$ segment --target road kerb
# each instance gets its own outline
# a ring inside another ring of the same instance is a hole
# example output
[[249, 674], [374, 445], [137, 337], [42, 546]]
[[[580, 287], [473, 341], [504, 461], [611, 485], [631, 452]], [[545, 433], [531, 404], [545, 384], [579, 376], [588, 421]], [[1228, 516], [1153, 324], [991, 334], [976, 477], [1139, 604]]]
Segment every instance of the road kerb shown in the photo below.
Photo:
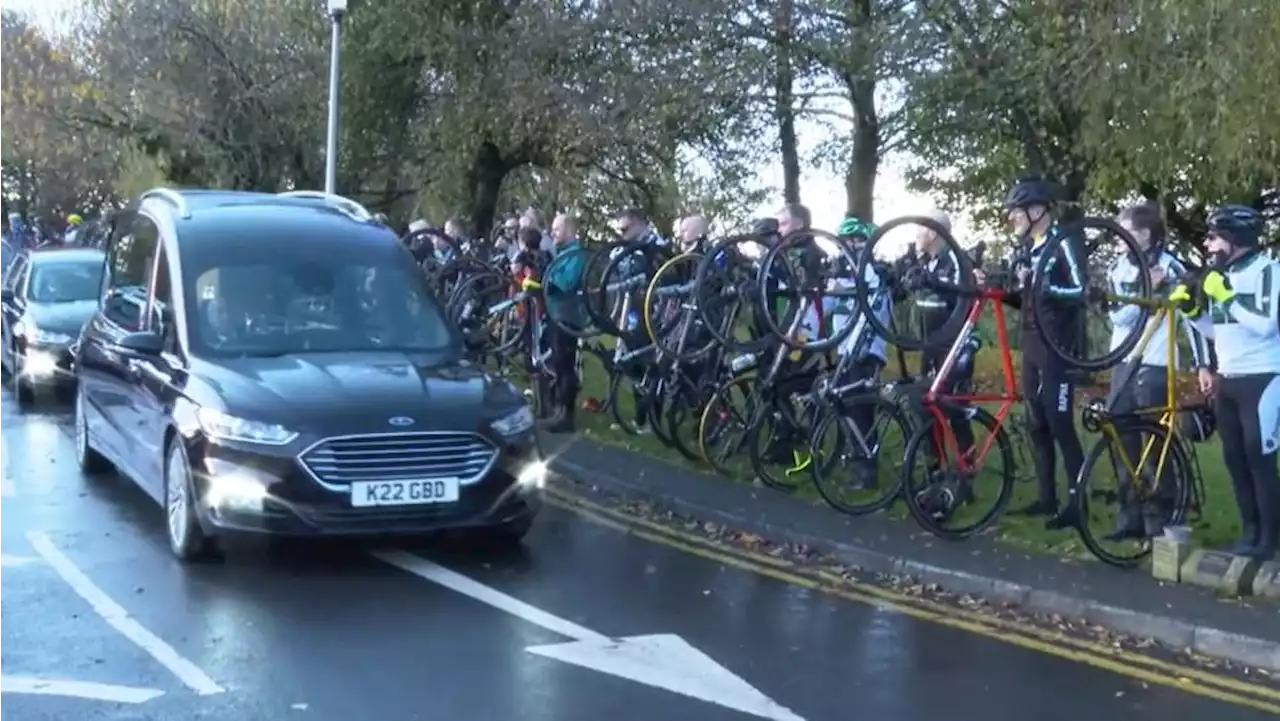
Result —
[[1153, 640], [1168, 646], [1274, 672], [1280, 672], [1280, 643], [1197, 624], [1161, 614], [1103, 604], [1092, 599], [1048, 589], [1040, 589], [994, 577], [922, 563], [911, 559], [795, 531], [778, 525], [745, 518], [724, 509], [705, 507], [681, 498], [662, 496], [639, 484], [575, 464], [562, 458], [556, 458], [550, 468], [581, 484], [600, 486], [616, 495], [659, 504], [676, 512], [735, 527], [758, 529], [773, 541], [806, 545], [821, 551], [852, 567], [874, 573], [913, 577], [952, 592], [972, 594], [996, 601], [1008, 602], [1029, 611], [1082, 619], [1124, 634]]

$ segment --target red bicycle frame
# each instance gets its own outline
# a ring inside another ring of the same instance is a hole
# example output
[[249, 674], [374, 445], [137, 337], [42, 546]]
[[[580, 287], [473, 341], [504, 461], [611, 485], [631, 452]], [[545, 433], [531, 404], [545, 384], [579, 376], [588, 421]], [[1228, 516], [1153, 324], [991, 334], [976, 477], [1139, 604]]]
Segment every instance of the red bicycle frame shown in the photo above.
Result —
[[[964, 323], [929, 387], [922, 396], [922, 405], [926, 412], [933, 417], [933, 449], [939, 462], [948, 457], [948, 452], [954, 449], [958, 470], [966, 474], [982, 466], [988, 451], [1014, 404], [1022, 401], [1014, 373], [1012, 356], [1005, 324], [1004, 302], [1008, 295], [1003, 288], [982, 288], [977, 293], [970, 307]], [[974, 332], [983, 310], [989, 303], [993, 306], [1005, 388], [1004, 393], [978, 393], [958, 394], [945, 391], [946, 379], [955, 365], [960, 353]], [[1000, 403], [994, 414], [996, 432], [990, 434], [980, 448], [970, 448], [968, 453], [962, 453], [942, 405], [947, 404], [975, 404], [980, 403]]]

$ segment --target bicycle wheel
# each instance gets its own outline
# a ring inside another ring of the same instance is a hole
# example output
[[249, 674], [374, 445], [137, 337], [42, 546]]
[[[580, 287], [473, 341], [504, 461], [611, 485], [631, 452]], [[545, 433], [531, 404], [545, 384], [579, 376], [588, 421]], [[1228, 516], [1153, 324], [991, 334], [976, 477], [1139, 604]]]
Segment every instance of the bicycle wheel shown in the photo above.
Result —
[[[1115, 428], [1116, 434], [1104, 433], [1091, 448], [1081, 469], [1080, 484], [1073, 499], [1081, 520], [1077, 527], [1082, 543], [1098, 559], [1109, 565], [1122, 568], [1134, 568], [1152, 553], [1151, 537], [1131, 538], [1113, 535], [1118, 526], [1116, 514], [1126, 512], [1123, 502], [1129, 500], [1128, 512], [1140, 514], [1145, 525], [1162, 527], [1185, 522], [1191, 503], [1193, 484], [1193, 466], [1179, 438], [1169, 439], [1169, 431], [1165, 426], [1149, 421], [1125, 420], [1123, 428]], [[1147, 456], [1146, 468], [1139, 470], [1139, 482], [1129, 488], [1123, 482], [1130, 474], [1124, 458], [1131, 464], [1137, 465], [1145, 449]], [[1168, 449], [1158, 483], [1154, 467], [1167, 441]], [[1127, 450], [1123, 457], [1117, 448], [1117, 443]]]
[[[835, 509], [850, 515], [864, 515], [888, 508], [901, 494], [903, 465], [906, 444], [911, 436], [908, 422], [895, 402], [876, 395], [867, 395], [840, 400], [837, 406], [822, 414], [813, 431], [811, 468], [816, 488], [825, 501]], [[834, 441], [829, 448], [827, 444], [828, 433]], [[890, 463], [888, 469], [882, 465], [886, 460]]]
[[606, 288], [604, 278], [613, 257], [628, 245], [625, 241], [617, 240], [597, 250], [587, 252], [592, 253], [586, 262], [582, 274], [582, 283], [584, 307], [590, 318], [592, 325], [605, 335], [616, 336], [621, 332], [610, 315], [610, 300], [616, 298], [616, 293], [612, 293]]
[[792, 349], [823, 352], [843, 342], [853, 329], [853, 323], [844, 323], [835, 328], [829, 319], [840, 305], [850, 313], [856, 305], [857, 284], [851, 281], [858, 264], [857, 257], [849, 245], [829, 233], [810, 230], [792, 233], [770, 248], [762, 260], [757, 275], [758, 297], [763, 299], [762, 319], [768, 331]]
[[646, 331], [663, 354], [679, 361], [694, 361], [712, 351], [718, 344], [714, 337], [704, 330], [703, 320], [696, 310], [694, 299], [695, 270], [702, 259], [701, 254], [689, 253], [674, 257], [661, 266], [651, 279], [644, 297], [644, 320]]
[[[964, 322], [972, 301], [979, 291], [973, 272], [973, 259], [957, 242], [948, 230], [929, 217], [904, 216], [880, 225], [859, 254], [855, 277], [859, 310], [878, 335], [891, 344], [910, 351], [945, 346], [954, 339]], [[940, 278], [928, 270], [912, 248], [903, 254], [898, 237], [888, 241], [890, 232], [912, 228], [934, 232], [942, 243], [941, 253], [952, 259], [957, 272], [950, 278]], [[886, 321], [876, 306], [882, 288], [892, 294], [893, 308]], [[945, 320], [937, 321], [938, 304], [949, 307]]]
[[637, 379], [623, 369], [616, 367], [610, 375], [608, 406], [618, 428], [630, 435], [638, 435], [644, 427], [649, 424], [651, 402], [644, 379]]
[[[1152, 311], [1152, 304], [1134, 301], [1149, 301], [1152, 294], [1151, 282], [1143, 263], [1129, 263], [1127, 276], [1117, 285], [1113, 280], [1113, 270], [1120, 259], [1145, 257], [1132, 235], [1112, 219], [1091, 217], [1063, 225], [1061, 232], [1048, 239], [1033, 271], [1032, 306], [1040, 336], [1051, 351], [1065, 362], [1083, 370], [1098, 371], [1112, 367], [1125, 358], [1136, 346]], [[1128, 324], [1126, 334], [1119, 343], [1113, 342], [1111, 306], [1136, 305], [1137, 321]], [[1060, 263], [1065, 265], [1077, 291], [1058, 290], [1051, 281]]]
[[498, 275], [477, 275], [462, 283], [455, 291], [449, 310], [449, 317], [462, 332], [465, 343], [470, 352], [502, 355], [510, 352], [529, 337], [529, 304], [525, 302], [513, 302], [511, 295], [512, 291], [508, 280]]
[[764, 321], [758, 315], [764, 311], [756, 279], [758, 262], [767, 251], [767, 244], [756, 235], [739, 235], [720, 240], [704, 255], [697, 269], [695, 280], [694, 303], [706, 329], [721, 345], [730, 350], [757, 353], [762, 351], [774, 341], [766, 334], [759, 332]]
[[[975, 434], [973, 446], [963, 453], [969, 470], [962, 471], [949, 434], [943, 432], [936, 417], [924, 418], [906, 447], [903, 495], [912, 516], [922, 528], [939, 537], [950, 540], [962, 539], [985, 530], [998, 520], [1011, 499], [1015, 482], [1013, 453], [1010, 441], [1000, 424], [989, 412], [978, 406], [970, 406], [964, 414], [972, 430], [985, 430], [989, 436], [981, 438]], [[997, 481], [990, 506], [983, 508], [978, 504], [980, 493], [976, 482], [979, 475], [989, 474]], [[997, 461], [1000, 469], [990, 468]]]
[[753, 375], [739, 375], [726, 382], [714, 392], [704, 408], [699, 419], [697, 435], [698, 449], [702, 458], [718, 472], [724, 475], [732, 475], [729, 462], [743, 452], [747, 444], [747, 434], [755, 415], [758, 396], [756, 386], [757, 378]]
[[686, 459], [695, 463], [700, 463], [702, 459], [698, 451], [697, 432], [702, 400], [696, 387], [682, 375], [664, 394], [662, 425], [671, 446]]
[[[548, 318], [557, 328], [570, 335], [580, 338], [590, 338], [601, 333], [587, 307], [586, 294], [582, 281], [583, 274], [592, 257], [591, 252], [579, 247], [557, 255], [543, 273], [545, 306]], [[572, 278], [573, 291], [564, 291], [549, 284], [549, 279]]]
[[761, 401], [747, 435], [748, 445], [747, 449], [753, 472], [765, 486], [778, 490], [790, 492], [798, 488], [813, 460], [810, 451], [812, 411], [808, 408], [800, 408], [794, 399], [780, 395], [776, 390], [768, 390], [769, 398]]

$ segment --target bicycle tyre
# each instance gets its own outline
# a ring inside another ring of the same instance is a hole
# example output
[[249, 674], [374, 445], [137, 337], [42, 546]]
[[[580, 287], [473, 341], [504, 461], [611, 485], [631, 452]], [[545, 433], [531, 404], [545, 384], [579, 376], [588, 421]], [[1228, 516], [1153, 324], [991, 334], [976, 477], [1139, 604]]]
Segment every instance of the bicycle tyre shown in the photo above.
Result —
[[[1048, 331], [1056, 325], [1048, 315], [1049, 309], [1061, 303], [1045, 302], [1045, 284], [1049, 275], [1049, 264], [1055, 260], [1066, 239], [1082, 238], [1080, 249], [1088, 259], [1099, 249], [1088, 248], [1085, 230], [1098, 229], [1120, 237], [1127, 257], [1142, 257], [1143, 253], [1136, 240], [1115, 221], [1104, 217], [1087, 217], [1065, 225], [1064, 230], [1046, 241], [1047, 245], [1040, 255], [1033, 273], [1032, 296], [1032, 307], [1039, 336], [1052, 353], [1069, 365], [1087, 371], [1100, 371], [1114, 366], [1121, 361], [1135, 348], [1153, 309], [1139, 304], [1140, 315], [1137, 322], [1132, 324], [1123, 341], [1097, 359], [1082, 358], [1076, 349], [1067, 347], [1057, 333]], [[1146, 273], [1138, 272], [1135, 276], [1137, 297], [1150, 300], [1152, 293], [1150, 278]], [[1086, 287], [1084, 296], [1079, 302], [1082, 312], [1090, 294], [1088, 288], [1090, 281], [1086, 268], [1080, 272], [1086, 275], [1081, 281]], [[1110, 278], [1102, 278], [1102, 282], [1109, 286]], [[1078, 345], [1085, 345], [1083, 337]]]
[[[794, 435], [804, 441], [798, 440], [789, 447], [793, 457], [799, 448], [807, 453], [810, 449], [809, 441], [812, 437], [812, 428], [804, 428], [805, 415], [810, 413], [809, 409], [797, 414], [790, 398], [774, 396], [756, 407], [755, 417], [749, 427], [747, 450], [753, 472], [763, 485], [772, 489], [790, 493], [799, 488], [803, 477], [799, 471], [791, 477], [785, 472], [779, 477], [766, 470], [761, 443], [761, 431], [768, 427], [767, 423], [782, 420], [797, 426]], [[776, 441], [781, 435], [771, 428], [768, 437]]]
[[608, 307], [608, 293], [602, 276], [608, 269], [615, 250], [619, 251], [627, 245], [626, 241], [617, 240], [595, 250], [584, 266], [582, 274], [582, 280], [584, 305], [593, 325], [603, 334], [616, 337], [620, 332], [610, 315]]
[[[1090, 449], [1081, 468], [1079, 483], [1073, 500], [1081, 522], [1076, 526], [1081, 541], [1094, 557], [1108, 565], [1119, 568], [1135, 568], [1152, 554], [1152, 545], [1149, 539], [1140, 546], [1138, 553], [1130, 556], [1122, 556], [1107, 549], [1107, 540], [1096, 537], [1089, 523], [1089, 512], [1096, 492], [1091, 481], [1093, 468], [1103, 458], [1115, 458], [1110, 449], [1115, 437], [1104, 433]], [[1169, 442], [1170, 459], [1176, 471], [1170, 474], [1176, 484], [1174, 506], [1166, 525], [1178, 525], [1187, 518], [1193, 490], [1193, 470], [1181, 438], [1175, 435]], [[1169, 434], [1168, 427], [1151, 421], [1125, 420], [1123, 429], [1116, 429], [1119, 434], [1134, 433], [1151, 434], [1155, 439], [1155, 447], [1160, 448]]]
[[[745, 449], [746, 435], [754, 418], [757, 395], [752, 387], [758, 379], [754, 374], [741, 374], [730, 379], [718, 387], [709, 399], [700, 416], [698, 430], [698, 449], [702, 458], [718, 472], [726, 476], [732, 475], [725, 462], [730, 458]], [[726, 403], [726, 399], [735, 388], [743, 388], [745, 397], [749, 404], [743, 422], [743, 431], [733, 445], [738, 446], [731, 455], [722, 457], [719, 453], [712, 453], [708, 445], [714, 430], [723, 432], [723, 427], [716, 427], [712, 422], [724, 420], [717, 417], [719, 408]]]
[[[814, 352], [824, 352], [842, 343], [852, 331], [854, 323], [847, 323], [838, 331], [826, 338], [810, 342], [799, 342], [783, 329], [793, 324], [797, 310], [795, 303], [789, 302], [782, 324], [774, 316], [768, 298], [768, 283], [776, 263], [781, 262], [787, 279], [800, 277], [789, 255], [790, 252], [805, 245], [819, 246], [819, 241], [824, 240], [835, 247], [850, 273], [858, 267], [858, 259], [845, 242], [833, 235], [822, 231], [807, 230], [793, 232], [771, 247], [762, 259], [757, 273], [758, 295], [763, 301], [763, 318], [765, 327], [780, 342], [793, 349]], [[809, 291], [819, 294], [817, 313], [822, 316], [821, 298], [826, 297], [858, 296], [857, 282], [853, 292], [822, 289], [802, 289], [792, 292], [797, 298], [788, 297], [788, 301], [801, 300]], [[820, 247], [816, 247], [817, 252], [827, 253], [828, 258], [833, 257]]]
[[[586, 293], [583, 287], [582, 276], [591, 257], [586, 249], [575, 248], [566, 252], [558, 254], [543, 273], [544, 289], [544, 305], [546, 309], [546, 316], [559, 330], [574, 337], [586, 339], [600, 334], [600, 330], [594, 325], [594, 319], [587, 309]], [[545, 285], [545, 281], [554, 275], [556, 270], [572, 262], [582, 262], [582, 267], [571, 299], [562, 299], [553, 304], [548, 300], [552, 289]], [[570, 312], [565, 312], [566, 304], [570, 306]]]
[[[979, 291], [975, 277], [972, 259], [946, 228], [930, 217], [904, 216], [889, 221], [879, 226], [858, 255], [858, 262], [855, 278], [859, 311], [877, 334], [890, 344], [909, 351], [919, 351], [928, 348], [940, 348], [951, 343], [964, 323], [971, 305], [970, 301]], [[892, 230], [906, 226], [921, 226], [933, 231], [942, 239], [946, 250], [956, 261], [958, 280], [954, 287], [941, 292], [962, 296], [955, 304], [948, 318], [933, 331], [919, 339], [909, 338], [888, 327], [878, 316], [873, 306], [876, 293], [868, 284], [868, 277], [876, 277], [881, 285], [896, 288], [916, 282], [929, 283], [922, 268], [902, 272], [877, 266], [874, 250]], [[898, 278], [900, 274], [908, 277]]]
[[[904, 439], [910, 438], [910, 426], [897, 403], [877, 395], [866, 395], [842, 400], [840, 412], [832, 410], [822, 414], [813, 429], [811, 454], [815, 460], [810, 465], [815, 486], [822, 497], [833, 509], [854, 516], [867, 515], [887, 508], [902, 495], [903, 478], [901, 473], [896, 474], [883, 493], [868, 503], [851, 503], [837, 495], [837, 485], [818, 458], [818, 444], [830, 424], [841, 421], [848, 414], [847, 405], [863, 403], [875, 405], [875, 413], [886, 413], [898, 427]], [[845, 431], [841, 430], [841, 439]]]
[[[695, 306], [706, 329], [722, 347], [735, 352], [759, 353], [770, 345], [771, 339], [766, 335], [750, 340], [742, 340], [734, 337], [733, 330], [744, 309], [763, 312], [763, 302], [759, 296], [754, 266], [749, 274], [743, 271], [750, 256], [737, 248], [751, 244], [764, 248], [768, 245], [758, 236], [747, 233], [718, 240], [704, 256], [696, 271], [695, 294]], [[731, 310], [720, 319], [708, 314], [723, 305], [729, 305]], [[735, 280], [733, 276], [735, 272], [742, 276]], [[722, 268], [721, 259], [726, 263]]]
[[[1004, 469], [1000, 490], [995, 503], [974, 523], [958, 530], [944, 527], [937, 522], [931, 510], [921, 506], [921, 492], [925, 489], [913, 487], [913, 473], [922, 462], [926, 471], [933, 454], [933, 428], [940, 421], [931, 413], [920, 425], [906, 447], [903, 477], [903, 495], [910, 514], [921, 527], [937, 537], [949, 540], [962, 540], [987, 529], [1000, 518], [1012, 497], [1015, 482], [1013, 453], [1011, 443], [1001, 424], [987, 411], [979, 406], [970, 406], [971, 420], [993, 432], [996, 451], [1000, 454]], [[975, 447], [981, 445], [981, 441], [975, 440]]]
[[669, 272], [678, 263], [701, 262], [702, 256], [697, 253], [686, 253], [672, 258], [663, 264], [653, 275], [646, 289], [643, 302], [644, 311], [643, 318], [646, 332], [663, 354], [678, 361], [690, 362], [705, 356], [717, 347], [718, 341], [713, 337], [709, 337], [705, 344], [689, 350], [678, 345], [670, 347], [666, 344], [668, 336], [673, 329], [684, 326], [677, 341], [686, 340], [695, 327], [700, 328], [703, 324], [703, 319], [696, 309], [682, 309], [676, 315], [674, 320], [669, 319], [655, 327], [653, 313], [656, 298], [654, 294], [664, 274]]
[[[499, 280], [503, 286], [507, 286], [506, 281], [495, 275], [477, 275], [463, 282], [455, 291], [450, 314], [450, 320], [461, 329], [461, 319], [457, 316], [461, 311], [460, 306], [469, 291], [475, 286], [478, 298], [482, 301], [488, 296], [481, 289], [481, 283], [493, 283]], [[480, 352], [496, 355], [505, 355], [527, 338], [529, 327], [529, 309], [526, 304], [523, 314], [513, 313], [519, 319], [515, 329], [506, 340], [502, 340], [491, 346], [480, 347]], [[504, 310], [504, 315], [512, 314], [519, 305]], [[463, 330], [464, 339], [470, 344], [468, 334]], [[495, 286], [493, 290], [497, 291], [501, 287]]]

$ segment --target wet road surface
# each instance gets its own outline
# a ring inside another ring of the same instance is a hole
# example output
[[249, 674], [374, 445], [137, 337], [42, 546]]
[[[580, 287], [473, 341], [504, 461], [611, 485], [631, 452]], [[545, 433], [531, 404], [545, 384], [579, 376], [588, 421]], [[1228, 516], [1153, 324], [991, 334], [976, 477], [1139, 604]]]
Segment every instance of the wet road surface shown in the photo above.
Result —
[[52, 405], [22, 412], [6, 393], [3, 400], [2, 588], [0, 630], [4, 718], [18, 721], [167, 719], [449, 721], [743, 721], [754, 718], [848, 721], [1083, 719], [1260, 719], [1270, 714], [1165, 687], [784, 583], [621, 533], [555, 507], [548, 509], [521, 551], [499, 551], [448, 538], [389, 549], [354, 544], [235, 544], [224, 562], [183, 567], [170, 557], [164, 540], [161, 510], [120, 478], [85, 479], [77, 472], [68, 410]]

